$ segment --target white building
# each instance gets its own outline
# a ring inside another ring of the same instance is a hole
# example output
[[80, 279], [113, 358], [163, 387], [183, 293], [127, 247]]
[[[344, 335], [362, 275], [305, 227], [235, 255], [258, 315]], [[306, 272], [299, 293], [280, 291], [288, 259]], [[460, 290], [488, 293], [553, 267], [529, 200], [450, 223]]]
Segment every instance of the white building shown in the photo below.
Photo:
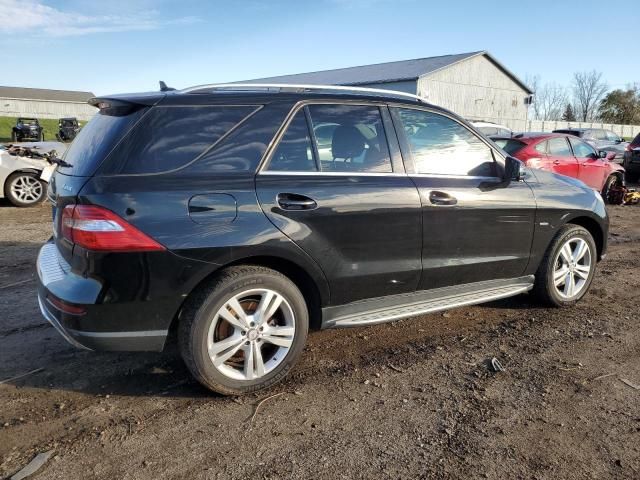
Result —
[[486, 51], [467, 53], [409, 60], [266, 78], [251, 80], [257, 82], [342, 85], [357, 86], [398, 90], [423, 96], [431, 103], [447, 108], [470, 120], [482, 120], [505, 124], [516, 130], [525, 130], [528, 106], [533, 93], [521, 80]]
[[67, 117], [75, 117], [81, 120], [88, 120], [98, 111], [86, 102], [95, 95], [90, 92], [70, 91], [0, 86], [0, 116], [13, 117], [21, 117], [50, 118], [57, 119]]

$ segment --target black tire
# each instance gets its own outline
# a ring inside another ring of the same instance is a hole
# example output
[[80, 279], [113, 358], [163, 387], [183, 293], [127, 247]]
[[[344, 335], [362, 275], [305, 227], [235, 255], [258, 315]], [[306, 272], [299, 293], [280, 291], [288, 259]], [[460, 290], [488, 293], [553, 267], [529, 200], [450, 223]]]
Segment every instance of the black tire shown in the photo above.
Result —
[[[592, 235], [583, 227], [576, 225], [569, 224], [561, 227], [549, 246], [542, 260], [537, 272], [533, 292], [539, 301], [545, 305], [555, 307], [563, 307], [575, 305], [588, 291], [594, 276], [597, 259], [597, 250]], [[590, 270], [584, 285], [576, 295], [570, 298], [565, 298], [558, 292], [554, 282], [554, 273], [560, 250], [566, 243], [573, 239], [581, 239], [585, 240], [589, 248], [590, 254]]]
[[45, 136], [44, 132], [40, 132], [42, 133], [39, 136], [39, 141], [44, 142], [45, 140]]
[[[178, 329], [178, 343], [181, 354], [187, 367], [196, 380], [211, 390], [226, 395], [238, 395], [253, 392], [270, 387], [284, 378], [300, 357], [304, 348], [308, 331], [309, 316], [305, 299], [297, 287], [288, 278], [276, 271], [260, 266], [245, 265], [227, 268], [206, 284], [193, 293], [187, 300], [180, 317]], [[261, 288], [275, 291], [285, 299], [292, 312], [295, 331], [292, 343], [286, 355], [271, 371], [256, 379], [234, 379], [223, 373], [214, 364], [207, 347], [209, 330], [216, 319], [218, 311], [233, 297], [243, 292]]]
[[612, 187], [621, 185], [621, 180], [617, 175], [613, 174], [608, 177], [601, 193], [604, 202], [608, 204], [612, 204], [610, 196], [610, 192]]
[[11, 139], [13, 143], [17, 143], [19, 141], [17, 135], [15, 131], [12, 131], [11, 138]]
[[[21, 207], [29, 207], [34, 206], [42, 202], [46, 198], [47, 184], [40, 179], [39, 174], [28, 172], [15, 172], [7, 177], [4, 187], [4, 192], [5, 196], [14, 206]], [[39, 185], [39, 189], [34, 186], [35, 190], [33, 191], [39, 193], [35, 199], [27, 201], [23, 198], [19, 198], [14, 192], [12, 188], [15, 182], [19, 182], [22, 177], [22, 179], [29, 178], [31, 183], [34, 179]]]

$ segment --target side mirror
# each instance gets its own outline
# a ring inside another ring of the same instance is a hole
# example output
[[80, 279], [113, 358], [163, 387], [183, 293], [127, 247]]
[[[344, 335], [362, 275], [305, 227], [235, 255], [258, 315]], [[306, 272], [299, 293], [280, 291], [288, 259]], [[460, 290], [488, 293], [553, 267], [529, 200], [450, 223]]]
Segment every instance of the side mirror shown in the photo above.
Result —
[[505, 160], [505, 173], [504, 178], [506, 182], [514, 181], [518, 181], [523, 180], [524, 176], [522, 170], [522, 162], [511, 156], [507, 156]]
[[598, 153], [600, 159], [601, 158], [606, 159], [608, 155], [609, 152], [602, 150], [601, 149]]

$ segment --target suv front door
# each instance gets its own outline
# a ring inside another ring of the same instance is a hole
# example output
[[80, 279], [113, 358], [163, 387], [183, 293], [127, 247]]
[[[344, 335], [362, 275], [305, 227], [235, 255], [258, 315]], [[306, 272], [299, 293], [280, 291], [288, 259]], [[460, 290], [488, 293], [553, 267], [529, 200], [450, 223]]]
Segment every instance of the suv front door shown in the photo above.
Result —
[[572, 149], [579, 165], [578, 178], [590, 187], [599, 191], [602, 190], [605, 178], [606, 170], [606, 161], [600, 157], [597, 151], [589, 144], [576, 138], [569, 138]]
[[420, 280], [422, 233], [420, 196], [415, 186], [404, 170], [392, 123], [386, 106], [374, 104], [337, 104], [313, 103], [297, 109], [256, 177], [256, 190], [261, 207], [272, 223], [316, 261], [325, 273], [330, 286], [332, 305], [338, 305], [362, 299], [415, 291]]
[[487, 280], [516, 278], [524, 274], [529, 260], [533, 232], [536, 204], [531, 188], [523, 181], [504, 182], [502, 176], [503, 166], [495, 160], [496, 151], [467, 127], [443, 113], [423, 109], [398, 107], [391, 109], [406, 166], [420, 193], [423, 216], [423, 248], [422, 253], [423, 271], [419, 288], [424, 290]]

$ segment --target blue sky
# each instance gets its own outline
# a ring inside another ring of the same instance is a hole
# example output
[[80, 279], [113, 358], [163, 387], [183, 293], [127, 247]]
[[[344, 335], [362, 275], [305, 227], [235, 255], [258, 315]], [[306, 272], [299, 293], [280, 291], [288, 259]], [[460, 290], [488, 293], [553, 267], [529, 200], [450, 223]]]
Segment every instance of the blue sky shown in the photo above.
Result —
[[613, 89], [640, 81], [640, 63], [636, 61], [640, 42], [637, 28], [631, 28], [631, 19], [638, 16], [637, 0], [573, 2], [563, 1], [466, 1], [430, 2], [423, 0], [359, 0], [269, 1], [123, 0], [93, 1], [71, 0], [0, 0], [0, 85], [93, 91], [97, 94], [155, 90], [160, 79], [177, 88], [198, 84], [237, 80], [463, 52], [487, 50], [519, 77], [538, 74], [542, 81], [569, 85], [573, 72], [597, 69]]

